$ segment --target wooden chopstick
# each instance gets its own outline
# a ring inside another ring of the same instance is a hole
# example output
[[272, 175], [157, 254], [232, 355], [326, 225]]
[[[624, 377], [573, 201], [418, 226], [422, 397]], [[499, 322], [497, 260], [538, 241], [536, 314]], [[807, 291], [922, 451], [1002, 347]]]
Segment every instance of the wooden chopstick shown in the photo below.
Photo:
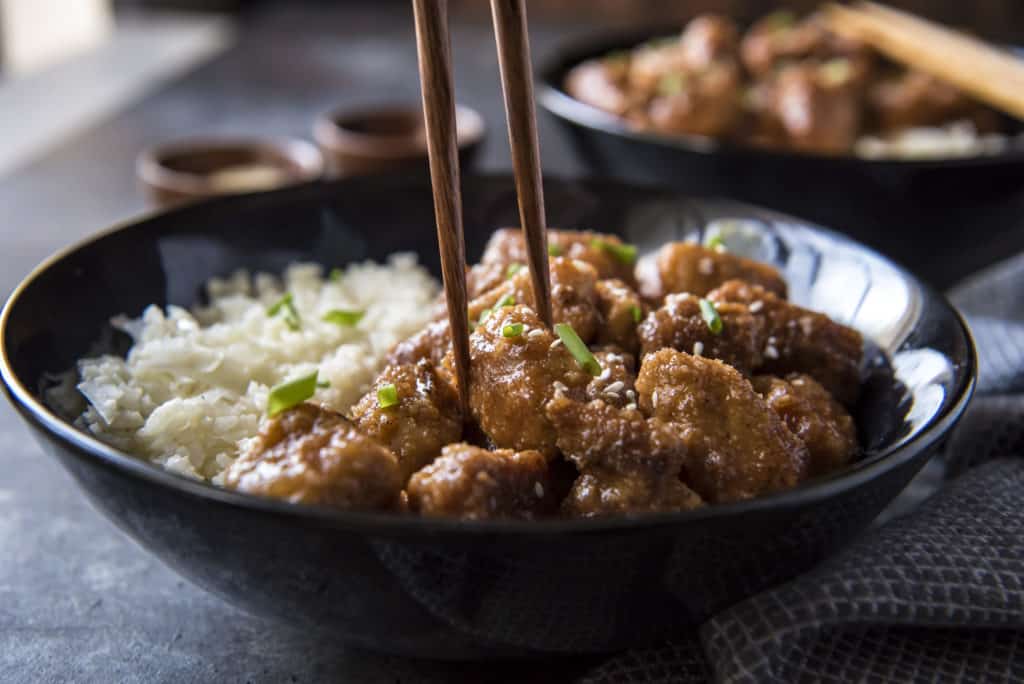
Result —
[[829, 5], [824, 13], [830, 27], [838, 33], [864, 42], [890, 58], [947, 82], [987, 104], [1024, 120], [1024, 62], [1006, 51], [995, 48], [979, 40], [913, 15], [871, 2], [860, 2], [853, 6]]
[[447, 0], [413, 0], [419, 67], [437, 231], [460, 405], [464, 421], [469, 417], [469, 396], [470, 362], [466, 278], [466, 266], [454, 97], [454, 81], [451, 63], [451, 51], [447, 20]]
[[536, 119], [531, 59], [524, 0], [491, 0], [491, 5], [505, 105], [521, 225], [524, 233], [536, 309], [543, 322], [549, 327], [553, 325], [545, 213]]

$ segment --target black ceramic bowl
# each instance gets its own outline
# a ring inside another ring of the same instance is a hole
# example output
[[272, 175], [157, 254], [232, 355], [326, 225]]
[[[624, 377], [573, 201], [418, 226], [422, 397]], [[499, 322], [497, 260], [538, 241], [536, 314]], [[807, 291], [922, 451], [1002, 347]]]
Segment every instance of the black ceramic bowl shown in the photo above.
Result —
[[[110, 448], [57, 417], [40, 398], [48, 373], [63, 371], [112, 332], [107, 319], [121, 312], [137, 314], [149, 303], [188, 305], [196, 301], [205, 279], [243, 267], [277, 271], [298, 258], [331, 265], [413, 249], [428, 267], [438, 272], [431, 193], [425, 178], [387, 176], [314, 184], [262, 194], [210, 200], [112, 229], [56, 255], [33, 272], [9, 299], [0, 320], [1, 373], [6, 393], [46, 450], [68, 469], [94, 504], [119, 527], [190, 580], [246, 610], [331, 633], [341, 644], [434, 658], [516, 657], [609, 651], [664, 638], [751, 594], [806, 570], [863, 530], [921, 468], [964, 410], [973, 386], [976, 362], [968, 331], [947, 301], [891, 262], [837, 234], [783, 216], [727, 201], [703, 201], [619, 184], [550, 182], [546, 189], [551, 224], [617, 232], [643, 248], [701, 233], [710, 222], [725, 219], [748, 251], [783, 268], [795, 299], [862, 330], [890, 360], [875, 352], [856, 412], [866, 453], [846, 470], [778, 495], [683, 513], [584, 521], [468, 522], [345, 512], [287, 504], [234, 493], [175, 475]], [[463, 196], [469, 256], [476, 258], [493, 228], [514, 223], [517, 212], [512, 180], [507, 177], [466, 177]], [[126, 342], [113, 337], [108, 349], [123, 354]]]
[[[538, 102], [562, 124], [584, 164], [596, 175], [638, 183], [676, 186], [689, 194], [733, 197], [799, 215], [847, 233], [903, 263], [915, 263], [919, 275], [932, 284], [945, 287], [1005, 254], [1006, 245], [980, 239], [979, 233], [993, 235], [1003, 222], [1018, 222], [1019, 206], [1007, 206], [1024, 191], [1024, 145], [1017, 142], [1001, 154], [936, 160], [870, 160], [853, 156], [827, 156], [741, 146], [700, 136], [672, 136], [631, 130], [617, 117], [574, 99], [562, 88], [568, 71], [583, 61], [637, 45], [654, 37], [672, 34], [673, 30], [646, 29], [600, 36], [564, 46], [553, 52], [541, 67], [538, 79]], [[928, 240], [928, 259], [921, 259], [922, 242]], [[1020, 130], [1022, 124], [1006, 121], [1010, 130]], [[1024, 248], [1024, 239], [1016, 238], [1020, 248]]]

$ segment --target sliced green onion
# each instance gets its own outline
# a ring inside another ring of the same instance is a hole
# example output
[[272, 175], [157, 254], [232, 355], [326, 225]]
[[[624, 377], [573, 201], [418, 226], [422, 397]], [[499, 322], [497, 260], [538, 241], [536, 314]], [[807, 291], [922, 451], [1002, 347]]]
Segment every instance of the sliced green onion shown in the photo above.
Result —
[[355, 310], [349, 310], [333, 309], [324, 314], [322, 320], [343, 327], [355, 327], [365, 315], [365, 311]]
[[775, 31], [790, 27], [795, 23], [796, 17], [793, 12], [786, 10], [778, 10], [769, 15], [763, 20], [770, 30]]
[[388, 408], [397, 405], [399, 401], [397, 390], [394, 384], [389, 383], [383, 385], [378, 388], [377, 393], [378, 404], [380, 408]]
[[481, 313], [479, 318], [477, 322], [477, 326], [483, 325], [492, 313], [492, 308], [485, 308]]
[[272, 317], [277, 315], [281, 311], [283, 307], [293, 303], [293, 295], [290, 293], [286, 293], [276, 302], [268, 308], [266, 312], [268, 316]]
[[267, 316], [272, 317], [283, 311], [285, 324], [293, 331], [301, 329], [301, 319], [297, 310], [294, 304], [293, 295], [287, 292], [284, 296], [267, 309]]
[[267, 416], [273, 417], [282, 412], [300, 404], [313, 396], [318, 384], [317, 380], [318, 372], [314, 371], [308, 375], [285, 382], [272, 388], [268, 396]]
[[525, 325], [521, 323], [513, 323], [504, 326], [502, 329], [502, 335], [507, 338], [517, 337], [522, 334]]
[[515, 305], [515, 298], [513, 294], [508, 294], [498, 301], [494, 308], [501, 308], [513, 306]]
[[554, 330], [565, 346], [583, 370], [593, 376], [598, 376], [602, 371], [601, 365], [586, 345], [580, 338], [570, 324], [560, 323], [554, 326]]
[[666, 74], [660, 78], [657, 84], [657, 91], [659, 95], [666, 96], [673, 96], [681, 94], [685, 88], [687, 83], [686, 75], [680, 72], [675, 72]]
[[705, 239], [705, 247], [721, 253], [727, 251], [724, 241], [720, 234], [714, 234]]
[[510, 279], [514, 277], [521, 269], [523, 265], [517, 262], [511, 264], [507, 267], [505, 275], [506, 279]]
[[699, 302], [702, 317], [712, 333], [716, 335], [721, 334], [723, 327], [723, 322], [715, 306], [711, 301], [701, 298]]
[[637, 305], [632, 305], [630, 308], [631, 315], [635, 323], [640, 323], [643, 317], [643, 315], [641, 307]]
[[564, 252], [563, 248], [559, 245], [554, 243], [549, 243], [548, 248], [547, 247], [549, 256], [555, 257], [562, 256]]
[[333, 268], [329, 274], [329, 280], [332, 282], [336, 282], [340, 281], [344, 274], [343, 270], [339, 268]]
[[591, 242], [591, 247], [604, 251], [623, 263], [629, 265], [635, 263], [637, 258], [637, 249], [635, 245], [627, 244], [617, 244], [598, 238], [594, 238]]

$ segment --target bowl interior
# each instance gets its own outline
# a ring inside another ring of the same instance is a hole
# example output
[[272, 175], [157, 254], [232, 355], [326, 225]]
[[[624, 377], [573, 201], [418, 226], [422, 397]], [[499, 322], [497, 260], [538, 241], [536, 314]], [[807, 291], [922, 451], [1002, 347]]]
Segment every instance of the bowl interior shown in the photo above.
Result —
[[[56, 374], [73, 367], [77, 358], [99, 352], [124, 353], [129, 339], [111, 328], [108, 319], [121, 313], [136, 316], [150, 303], [190, 306], [201, 299], [206, 279], [242, 268], [275, 272], [298, 260], [319, 262], [327, 268], [365, 259], [379, 260], [396, 251], [415, 252], [427, 269], [440, 274], [428, 178], [402, 175], [311, 184], [268, 193], [217, 199], [165, 213], [113, 230], [59, 254], [37, 270], [12, 296], [0, 321], [3, 379], [17, 402], [44, 425], [59, 419], [44, 406], [44, 393]], [[921, 439], [969, 394], [974, 372], [973, 348], [961, 320], [943, 299], [886, 259], [844, 237], [778, 214], [729, 201], [688, 199], [675, 193], [611, 183], [550, 181], [545, 188], [551, 226], [616, 232], [648, 252], [668, 240], [702, 239], [709, 230], [724, 234], [730, 248], [779, 266], [790, 283], [792, 299], [860, 330], [871, 343], [864, 370], [865, 390], [856, 411], [865, 453], [846, 473], [873, 467], [911, 440]], [[493, 229], [517, 223], [518, 212], [512, 178], [471, 176], [464, 178], [465, 229], [469, 259], [477, 259]], [[797, 489], [809, 489], [826, 484], [819, 481]], [[843, 473], [823, 479], [836, 481]]]

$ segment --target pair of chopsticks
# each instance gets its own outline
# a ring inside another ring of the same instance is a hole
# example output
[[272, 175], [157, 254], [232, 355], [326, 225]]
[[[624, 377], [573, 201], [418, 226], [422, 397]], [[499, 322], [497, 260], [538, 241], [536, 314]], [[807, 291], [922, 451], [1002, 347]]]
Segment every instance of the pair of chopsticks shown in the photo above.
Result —
[[981, 41], [922, 18], [872, 2], [859, 2], [850, 6], [832, 4], [825, 9], [825, 18], [831, 29], [840, 34], [863, 42], [895, 61], [908, 65], [955, 86], [979, 100], [1014, 116], [1024, 119], [1024, 62], [1005, 50], [995, 48]]
[[[469, 416], [468, 399], [470, 355], [466, 281], [466, 267], [455, 118], [454, 85], [447, 17], [447, 0], [413, 0], [420, 75], [436, 223], [461, 409], [464, 417]], [[524, 0], [491, 0], [521, 223], [524, 233], [537, 312], [548, 327], [552, 325], [546, 227], [536, 122], [530, 53]]]

